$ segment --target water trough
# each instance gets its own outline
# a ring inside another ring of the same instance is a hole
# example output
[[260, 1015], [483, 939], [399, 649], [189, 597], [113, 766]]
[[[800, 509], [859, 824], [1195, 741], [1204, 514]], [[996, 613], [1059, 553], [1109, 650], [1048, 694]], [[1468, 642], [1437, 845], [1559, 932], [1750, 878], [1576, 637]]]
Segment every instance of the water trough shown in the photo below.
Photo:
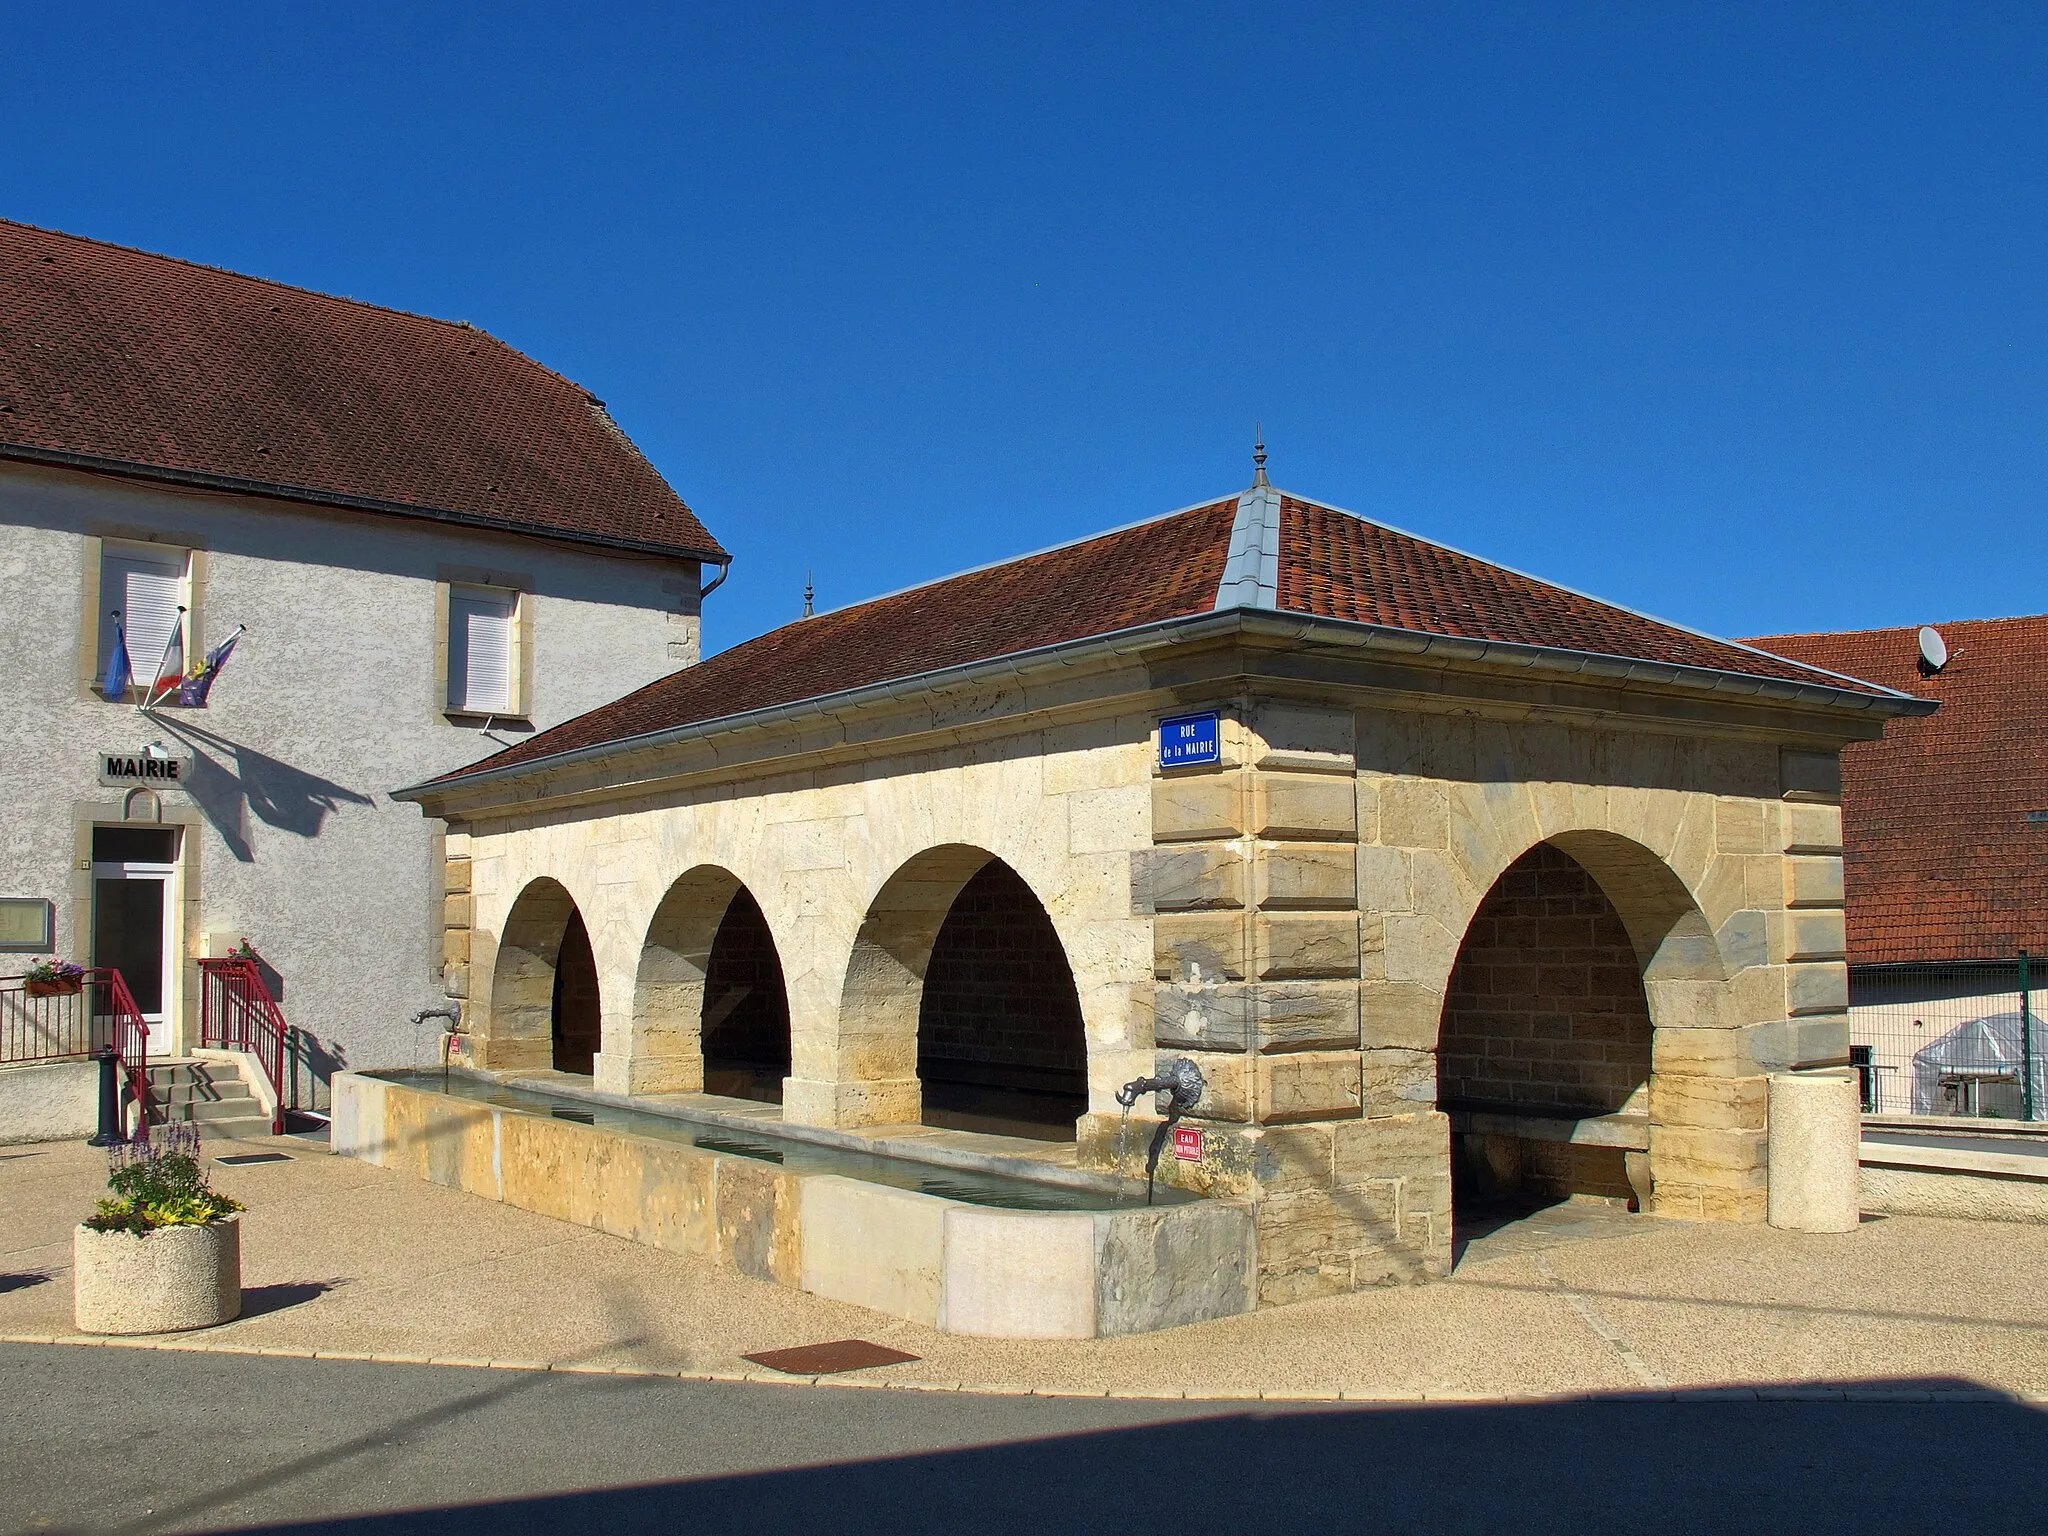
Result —
[[1148, 1208], [1142, 1183], [935, 1144], [887, 1141], [888, 1155], [859, 1149], [850, 1135], [762, 1123], [759, 1106], [639, 1108], [586, 1093], [562, 1094], [466, 1071], [400, 1069], [335, 1076], [332, 1143], [340, 1154], [655, 1247], [717, 1262], [761, 1279], [965, 1334], [992, 1337], [1080, 1338], [1142, 1332], [1251, 1309], [1252, 1221], [1244, 1208], [1166, 1190]]

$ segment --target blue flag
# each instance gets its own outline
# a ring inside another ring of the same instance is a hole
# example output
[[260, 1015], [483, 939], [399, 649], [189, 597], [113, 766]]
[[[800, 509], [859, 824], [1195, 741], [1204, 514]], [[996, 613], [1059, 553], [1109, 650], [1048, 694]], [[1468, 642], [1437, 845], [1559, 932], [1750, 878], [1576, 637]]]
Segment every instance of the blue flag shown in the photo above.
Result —
[[125, 642], [125, 628], [117, 619], [115, 642], [101, 681], [101, 694], [108, 699], [124, 699], [132, 677], [131, 666]]
[[238, 629], [208, 653], [202, 666], [184, 677], [177, 689], [177, 704], [185, 708], [206, 708], [212, 684], [233, 650], [242, 630]]

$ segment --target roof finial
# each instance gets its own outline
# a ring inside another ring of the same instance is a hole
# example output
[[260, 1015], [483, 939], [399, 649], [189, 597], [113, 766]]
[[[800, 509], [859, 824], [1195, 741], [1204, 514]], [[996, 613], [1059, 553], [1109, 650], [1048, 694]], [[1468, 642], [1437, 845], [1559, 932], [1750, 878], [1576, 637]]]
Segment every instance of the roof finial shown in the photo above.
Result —
[[802, 617], [807, 619], [814, 616], [814, 591], [812, 581], [812, 573], [807, 569], [806, 582], [803, 595]]
[[1254, 488], [1268, 487], [1270, 483], [1267, 477], [1265, 466], [1267, 457], [1266, 449], [1264, 444], [1262, 422], [1255, 426], [1255, 444], [1253, 457], [1255, 466]]

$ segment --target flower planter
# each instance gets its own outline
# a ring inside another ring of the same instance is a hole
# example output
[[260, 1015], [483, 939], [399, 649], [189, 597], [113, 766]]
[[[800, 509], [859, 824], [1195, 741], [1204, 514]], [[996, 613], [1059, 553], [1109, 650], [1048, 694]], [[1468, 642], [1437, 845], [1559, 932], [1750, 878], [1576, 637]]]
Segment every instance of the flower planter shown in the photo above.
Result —
[[27, 996], [37, 998], [78, 995], [82, 990], [82, 979], [55, 979], [45, 980], [29, 978], [24, 980], [24, 991]]
[[119, 1231], [102, 1233], [80, 1225], [74, 1237], [74, 1322], [81, 1333], [129, 1335], [179, 1331], [216, 1325], [234, 1319], [241, 1310], [239, 1216], [231, 1216], [200, 1226], [165, 1226], [139, 1236]]

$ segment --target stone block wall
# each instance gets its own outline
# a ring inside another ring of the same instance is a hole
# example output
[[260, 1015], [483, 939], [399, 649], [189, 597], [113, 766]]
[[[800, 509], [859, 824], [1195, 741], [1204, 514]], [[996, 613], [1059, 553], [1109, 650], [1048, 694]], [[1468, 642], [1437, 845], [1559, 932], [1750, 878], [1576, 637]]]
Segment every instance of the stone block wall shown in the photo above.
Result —
[[[783, 1111], [792, 1122], [853, 1127], [918, 1119], [917, 1032], [929, 961], [951, 905], [995, 856], [1028, 887], [1070, 964], [1085, 1038], [1088, 1102], [1078, 1152], [1084, 1165], [1136, 1170], [1145, 1142], [1112, 1099], [1117, 1085], [1185, 1053], [1207, 1076], [1198, 1159], [1167, 1158], [1162, 1178], [1246, 1203], [1255, 1214], [1260, 1301], [1279, 1302], [1444, 1272], [1451, 1256], [1450, 1141], [1437, 1093], [1446, 997], [1478, 988], [1452, 976], [1474, 918], [1515, 863], [1541, 844], [1569, 860], [1606, 900], [1615, 916], [1534, 985], [1618, 996], [1623, 965], [1634, 969], [1652, 1023], [1647, 1094], [1623, 1097], [1648, 1113], [1655, 1210], [1694, 1217], [1761, 1220], [1765, 1190], [1765, 1073], [1847, 1059], [1837, 773], [1832, 751], [1697, 729], [1519, 715], [1241, 696], [1223, 701], [1222, 762], [1161, 774], [1151, 736], [1157, 708], [803, 771], [762, 774], [522, 819], [515, 811], [449, 842], [448, 981], [476, 993], [486, 1066], [523, 1064], [522, 1030], [540, 1001], [517, 908], [535, 890], [584, 914], [596, 958], [605, 1022], [597, 1085], [621, 1092], [687, 1089], [706, 926], [681, 923], [653, 968], [647, 959], [657, 915], [696, 879], [751, 892], [775, 941], [788, 987], [792, 1055]], [[1592, 1035], [1575, 1022], [1548, 1087], [1598, 1089], [1600, 1108], [1646, 1073], [1638, 1042], [1593, 1072]], [[1024, 1065], [1033, 1045], [1005, 1014], [980, 1031]], [[683, 1002], [656, 1017], [645, 1000], [663, 987]]]
[[1447, 1270], [1450, 1234], [1447, 1135], [1424, 1052], [1396, 1047], [1364, 1049], [1360, 978], [1380, 971], [1383, 934], [1374, 914], [1359, 911], [1360, 806], [1350, 711], [1242, 703], [1226, 723], [1224, 760], [1212, 767], [1161, 772], [1152, 786], [1152, 846], [1133, 860], [1133, 903], [1153, 917], [1153, 1036], [1162, 1061], [1183, 1053], [1203, 1070], [1209, 1088], [1192, 1115], [1203, 1135], [1199, 1162], [1176, 1162], [1165, 1175], [1187, 1186], [1249, 1201], [1255, 1214], [1260, 1302], [1284, 1302]]

